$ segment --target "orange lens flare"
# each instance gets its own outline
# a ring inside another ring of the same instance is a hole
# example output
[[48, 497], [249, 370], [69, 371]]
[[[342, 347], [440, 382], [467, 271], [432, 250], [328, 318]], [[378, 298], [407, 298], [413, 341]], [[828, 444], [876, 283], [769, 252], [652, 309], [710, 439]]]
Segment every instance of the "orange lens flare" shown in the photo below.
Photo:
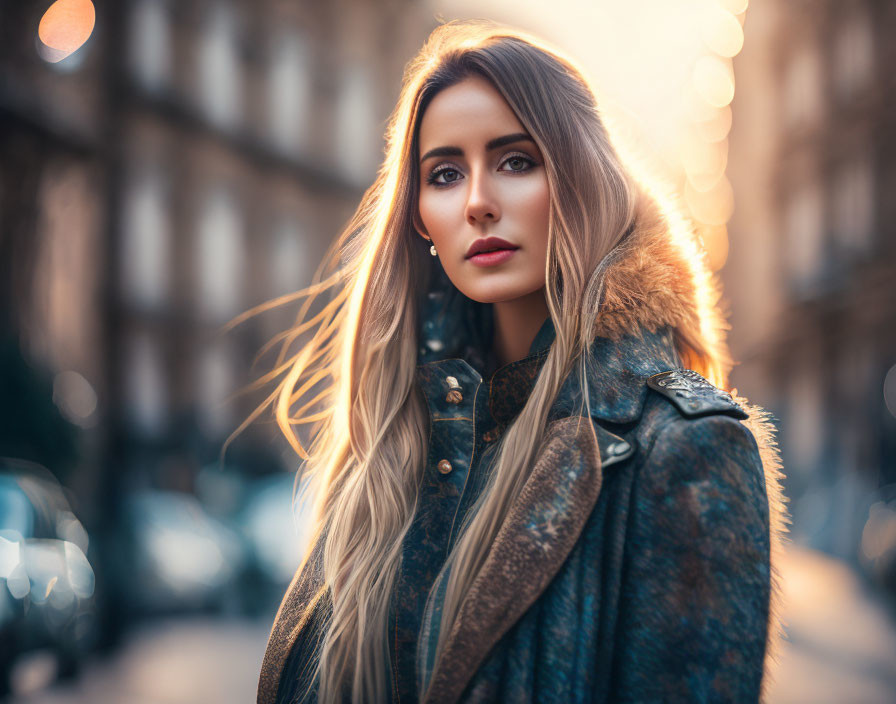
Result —
[[46, 50], [40, 53], [48, 61], [54, 64], [75, 52], [89, 39], [95, 24], [95, 9], [91, 0], [57, 0], [47, 10], [41, 19], [38, 30], [38, 35]]

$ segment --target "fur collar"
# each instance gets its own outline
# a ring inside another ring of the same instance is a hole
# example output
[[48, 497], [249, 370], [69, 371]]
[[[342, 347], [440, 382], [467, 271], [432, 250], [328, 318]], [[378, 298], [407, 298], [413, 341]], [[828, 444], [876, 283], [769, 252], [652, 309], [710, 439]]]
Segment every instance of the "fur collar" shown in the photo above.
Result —
[[639, 204], [633, 231], [618, 248], [615, 259], [608, 269], [603, 310], [596, 324], [596, 334], [616, 340], [638, 325], [652, 332], [668, 325], [674, 332], [676, 347], [685, 367], [697, 371], [718, 387], [730, 391], [734, 400], [745, 409], [749, 417], [743, 422], [755, 436], [762, 460], [769, 507], [772, 587], [767, 645], [766, 674], [763, 683], [762, 700], [766, 699], [769, 687], [769, 672], [774, 670], [783, 634], [780, 566], [790, 520], [782, 487], [784, 475], [771, 414], [728, 387], [727, 379], [732, 363], [725, 337], [728, 327], [722, 307], [720, 283], [709, 270], [691, 229], [663, 212], [657, 202], [645, 195]]
[[710, 272], [692, 231], [663, 212], [654, 199], [644, 196], [638, 203], [633, 230], [617, 247], [613, 254], [614, 260], [608, 267], [601, 313], [596, 323], [596, 335], [616, 339], [638, 325], [652, 332], [667, 325], [675, 330], [677, 344], [685, 366], [699, 372], [716, 385], [724, 388], [732, 364], [725, 340], [725, 331], [728, 327], [719, 305], [721, 290], [718, 282]]

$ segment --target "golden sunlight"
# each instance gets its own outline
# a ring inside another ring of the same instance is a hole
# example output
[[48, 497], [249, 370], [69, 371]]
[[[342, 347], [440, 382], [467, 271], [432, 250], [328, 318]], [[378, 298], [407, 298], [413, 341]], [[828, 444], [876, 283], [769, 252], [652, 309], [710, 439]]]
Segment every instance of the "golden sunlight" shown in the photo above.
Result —
[[41, 52], [41, 57], [52, 64], [60, 61], [75, 52], [89, 39], [95, 24], [95, 9], [91, 0], [57, 0], [47, 10], [41, 19], [38, 30], [38, 36], [43, 45]]
[[707, 191], [714, 187], [724, 174], [727, 166], [728, 148], [727, 140], [713, 141], [707, 141], [695, 130], [690, 130], [685, 137], [681, 152], [681, 160], [688, 179], [697, 190]]
[[741, 51], [744, 39], [743, 31], [740, 23], [736, 17], [723, 8], [716, 5], [709, 4], [702, 11], [700, 20], [701, 28], [701, 36], [705, 44], [717, 55], [729, 58], [734, 56]]
[[691, 214], [699, 224], [712, 225], [725, 225], [731, 216], [734, 208], [734, 197], [732, 187], [727, 177], [722, 176], [710, 189], [703, 191], [696, 189], [691, 181], [687, 181], [685, 188], [685, 199]]
[[720, 108], [727, 106], [732, 101], [734, 94], [734, 79], [730, 64], [714, 56], [703, 56], [697, 60], [694, 66], [693, 81], [696, 89], [706, 102], [715, 107]]
[[704, 119], [695, 121], [695, 127], [703, 138], [709, 142], [718, 142], [726, 139], [731, 128], [732, 122], [732, 111], [729, 105], [719, 109], [713, 110], [713, 114]]
[[699, 234], [712, 271], [718, 270], [728, 258], [727, 223], [734, 210], [734, 195], [725, 174], [728, 157], [728, 136], [732, 123], [731, 103], [736, 89], [732, 59], [744, 48], [743, 24], [749, 0], [689, 0], [675, 4], [664, 0], [634, 0], [626, 4], [607, 0], [553, 0], [548, 11], [540, 0], [429, 0], [434, 10], [445, 19], [486, 16], [536, 33], [573, 56], [593, 81], [604, 118], [613, 135], [614, 144], [630, 155], [636, 155], [648, 179], [660, 181], [660, 190], [670, 189]]

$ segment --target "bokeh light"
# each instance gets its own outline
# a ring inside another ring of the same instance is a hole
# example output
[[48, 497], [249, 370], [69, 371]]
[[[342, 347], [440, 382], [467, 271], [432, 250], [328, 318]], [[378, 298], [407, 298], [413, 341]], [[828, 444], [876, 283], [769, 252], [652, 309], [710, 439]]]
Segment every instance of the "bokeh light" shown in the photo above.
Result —
[[38, 30], [38, 36], [42, 45], [39, 49], [42, 58], [51, 63], [59, 62], [78, 50], [91, 36], [95, 23], [95, 9], [91, 0], [57, 0], [47, 10], [41, 19]]
[[728, 149], [727, 141], [712, 142], [701, 139], [698, 134], [694, 133], [685, 138], [681, 156], [683, 165], [689, 181], [694, 188], [703, 192], [711, 190], [723, 176], [727, 165]]
[[695, 127], [703, 139], [709, 142], [713, 142], [720, 141], [726, 138], [730, 131], [732, 123], [732, 109], [727, 105], [719, 109], [714, 109], [708, 118], [699, 120], [695, 123]]
[[896, 363], [888, 371], [885, 377], [883, 389], [885, 403], [890, 413], [896, 418]]
[[713, 187], [705, 191], [697, 190], [689, 180], [685, 188], [685, 199], [692, 214], [700, 223], [711, 225], [724, 225], [730, 218], [734, 209], [734, 195], [730, 181], [725, 177], [721, 177]]
[[896, 509], [884, 501], [874, 502], [869, 511], [869, 518], [863, 530], [861, 541], [862, 554], [869, 560], [877, 560], [890, 551], [896, 549]]
[[717, 0], [718, 5], [734, 15], [739, 15], [747, 9], [749, 4], [748, 0]]
[[734, 77], [730, 64], [714, 56], [704, 56], [695, 61], [693, 76], [694, 85], [700, 95], [711, 105], [720, 108], [726, 106], [732, 101], [734, 94]]
[[701, 35], [708, 48], [720, 56], [730, 58], [739, 53], [743, 46], [744, 37], [742, 27], [736, 18], [729, 12], [721, 7], [714, 5], [709, 5], [702, 11], [700, 20], [701, 26]]

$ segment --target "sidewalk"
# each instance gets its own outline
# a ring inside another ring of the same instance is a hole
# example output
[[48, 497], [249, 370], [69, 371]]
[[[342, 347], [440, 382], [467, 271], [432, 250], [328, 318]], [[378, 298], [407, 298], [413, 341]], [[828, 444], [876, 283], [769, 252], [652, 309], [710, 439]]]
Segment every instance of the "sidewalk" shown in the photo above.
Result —
[[[789, 635], [776, 670], [768, 704], [893, 704], [896, 697], [896, 627], [884, 608], [865, 592], [859, 579], [843, 564], [815, 552], [791, 547], [784, 567], [785, 613]], [[14, 700], [16, 704], [244, 704], [254, 702], [258, 675], [270, 623], [216, 621], [197, 618], [158, 622], [134, 634], [121, 653], [106, 661], [90, 664], [76, 683], [42, 689], [39, 662], [30, 670], [29, 694]]]
[[[122, 651], [109, 660], [89, 664], [76, 682], [35, 692], [12, 700], [16, 704], [247, 704], [255, 701], [258, 675], [270, 627], [269, 623], [219, 621], [197, 618], [158, 622], [133, 634]], [[41, 666], [38, 661], [32, 669], [31, 678], [39, 681]]]
[[770, 690], [770, 704], [893, 704], [896, 700], [896, 627], [891, 613], [868, 592], [855, 574], [842, 563], [817, 552], [790, 546], [782, 573], [785, 604], [784, 615], [788, 636], [777, 669], [772, 671], [773, 684]]

